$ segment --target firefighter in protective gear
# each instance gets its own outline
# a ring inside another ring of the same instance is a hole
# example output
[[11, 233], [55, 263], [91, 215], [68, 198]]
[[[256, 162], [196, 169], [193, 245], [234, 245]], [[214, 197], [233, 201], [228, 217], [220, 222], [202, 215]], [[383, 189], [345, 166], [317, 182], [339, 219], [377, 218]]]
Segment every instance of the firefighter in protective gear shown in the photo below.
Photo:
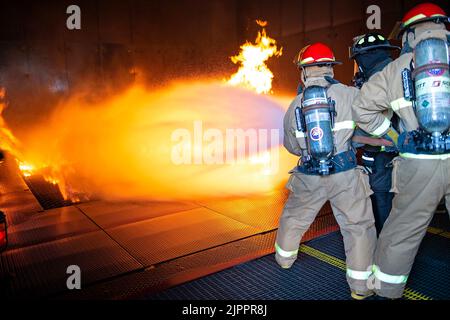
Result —
[[[391, 210], [393, 195], [390, 191], [391, 187], [392, 161], [398, 153], [391, 147], [392, 143], [384, 139], [379, 138], [373, 142], [368, 141], [364, 142], [368, 135], [359, 128], [355, 132], [353, 141], [362, 143], [355, 146], [361, 146], [363, 151], [362, 158], [362, 162], [369, 173], [369, 180], [371, 188], [374, 192], [371, 196], [377, 234], [379, 234]], [[349, 58], [355, 60], [355, 64], [357, 71], [353, 79], [354, 86], [361, 88], [365, 82], [369, 80], [374, 74], [384, 69], [384, 67], [393, 61], [390, 51], [396, 49], [400, 50], [400, 48], [390, 44], [389, 41], [380, 34], [374, 33], [369, 33], [354, 38], [354, 42], [349, 51]]]
[[[424, 59], [414, 50], [423, 40], [431, 39], [448, 42], [449, 34], [444, 25], [450, 21], [441, 8], [433, 4], [426, 3], [417, 6], [406, 14], [401, 25], [402, 44], [407, 48], [400, 57], [372, 77], [362, 88], [353, 108], [357, 124], [365, 131], [378, 136], [383, 136], [390, 132], [390, 120], [383, 115], [383, 111], [391, 109], [399, 116], [401, 133], [398, 142], [399, 156], [394, 161], [392, 190], [395, 194], [391, 212], [380, 234], [375, 254], [373, 272], [377, 285], [375, 290], [378, 295], [389, 298], [401, 298], [418, 249], [441, 198], [445, 196], [448, 209], [450, 202], [450, 149], [446, 149], [432, 151], [419, 148], [415, 135], [421, 129], [416, 111], [418, 100], [413, 98], [413, 86], [416, 91], [416, 96], [428, 94], [435, 98], [426, 103], [422, 102], [422, 107], [427, 107], [433, 110], [440, 105], [448, 110], [450, 102], [445, 96], [448, 91], [449, 79], [442, 76], [448, 73], [448, 61], [428, 61], [432, 66], [411, 72], [417, 76], [408, 79], [408, 74], [416, 67], [414, 63]], [[419, 76], [423, 71], [428, 74], [427, 83], [431, 83], [435, 86], [424, 86], [426, 92], [420, 88], [418, 93], [417, 86], [421, 80]], [[442, 56], [442, 47], [440, 49], [428, 51]], [[448, 54], [448, 45], [443, 55]], [[442, 99], [447, 99], [446, 103], [442, 103]]]
[[386, 65], [393, 61], [390, 51], [393, 50], [400, 50], [400, 47], [394, 46], [382, 35], [377, 33], [368, 33], [363, 35], [355, 37], [353, 40], [353, 44], [349, 50], [349, 58], [355, 60], [355, 66], [357, 70], [353, 79], [353, 83], [355, 87], [361, 88], [364, 83], [375, 73], [382, 70]]
[[[358, 89], [341, 84], [335, 80], [332, 66], [337, 64], [333, 53], [325, 44], [315, 43], [302, 49], [295, 63], [299, 66], [304, 87], [304, 92], [298, 95], [291, 104], [284, 118], [284, 145], [290, 153], [300, 157], [299, 165], [290, 171], [291, 175], [286, 186], [291, 192], [281, 215], [275, 246], [276, 251], [275, 259], [282, 268], [289, 268], [296, 261], [301, 238], [311, 225], [322, 206], [329, 200], [343, 236], [346, 254], [347, 278], [354, 299], [362, 299], [372, 294], [366, 284], [370, 275], [376, 239], [376, 234], [370, 198], [371, 192], [367, 175], [356, 166], [356, 157], [351, 145], [351, 139], [355, 128], [351, 108], [353, 102], [358, 93]], [[330, 167], [328, 173], [316, 158], [315, 149], [318, 142], [331, 143], [333, 147], [329, 160]], [[308, 126], [316, 117], [321, 120], [315, 127]], [[322, 141], [329, 131], [332, 137]], [[323, 98], [323, 92], [320, 88], [325, 89], [327, 98]], [[314, 96], [317, 92], [317, 99], [314, 103]], [[328, 121], [332, 116], [334, 124]]]

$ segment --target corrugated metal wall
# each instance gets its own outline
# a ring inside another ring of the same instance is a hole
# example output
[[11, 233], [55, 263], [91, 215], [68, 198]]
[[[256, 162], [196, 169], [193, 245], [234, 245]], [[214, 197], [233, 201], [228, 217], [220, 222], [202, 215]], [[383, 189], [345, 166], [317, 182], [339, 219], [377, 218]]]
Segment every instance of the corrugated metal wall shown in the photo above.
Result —
[[[161, 0], [38, 0], [0, 1], [0, 84], [7, 88], [9, 104], [4, 116], [11, 126], [28, 125], [45, 117], [60, 98], [71, 92], [86, 88], [92, 92], [103, 94], [105, 89], [120, 90], [137, 77], [144, 79], [149, 85], [161, 85], [177, 78], [222, 77], [233, 72], [235, 68], [228, 58], [237, 52], [239, 45], [246, 40], [253, 40], [258, 29], [254, 19], [269, 20], [268, 32], [284, 47], [283, 57], [270, 61], [270, 66], [275, 75], [275, 90], [295, 91], [298, 81], [298, 72], [291, 62], [299, 49], [309, 42], [322, 41], [332, 46], [338, 58], [344, 61], [344, 65], [336, 68], [336, 77], [342, 81], [349, 82], [353, 68], [352, 64], [347, 58], [348, 47], [353, 37], [366, 31], [367, 5], [378, 4], [382, 11], [382, 32], [388, 34], [396, 20], [400, 19], [405, 11], [420, 1], [392, 0], [365, 1], [353, 0], [318, 0], [314, 1], [298, 0]], [[82, 30], [66, 30], [66, 7], [71, 4], [80, 5], [82, 16]], [[449, 11], [449, 1], [436, 1]]]

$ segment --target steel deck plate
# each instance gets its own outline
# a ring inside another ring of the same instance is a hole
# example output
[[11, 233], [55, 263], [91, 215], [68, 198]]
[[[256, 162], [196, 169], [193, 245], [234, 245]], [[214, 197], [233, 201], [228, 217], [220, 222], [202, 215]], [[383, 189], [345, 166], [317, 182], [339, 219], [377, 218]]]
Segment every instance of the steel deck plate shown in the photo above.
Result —
[[110, 235], [130, 252], [142, 263], [147, 266], [179, 257], [191, 253], [249, 236], [258, 233], [258, 230], [234, 220], [204, 208], [198, 208], [147, 220], [110, 229], [106, 230]]
[[[434, 299], [450, 299], [450, 239], [437, 235], [427, 233], [420, 247], [408, 280], [407, 287], [415, 291]], [[345, 254], [342, 237], [339, 232], [337, 232], [309, 241], [308, 245], [315, 249], [345, 261]]]
[[[279, 220], [287, 197], [287, 193], [283, 191], [277, 191], [264, 196], [260, 196], [256, 197], [235, 199], [199, 202], [202, 206], [241, 222], [252, 226], [263, 232], [278, 228]], [[328, 202], [317, 215], [319, 216], [332, 213]]]
[[[70, 291], [59, 298], [64, 299], [121, 299], [140, 298], [163, 290], [201, 277], [206, 276], [233, 266], [274, 252], [275, 231], [265, 233], [256, 235], [240, 240], [232, 242], [174, 259], [147, 269], [141, 272], [132, 273], [104, 283], [99, 283], [79, 291]], [[334, 231], [337, 227], [334, 221], [329, 219], [321, 221], [317, 219], [331, 217], [327, 216], [317, 218], [303, 239], [306, 240]]]
[[[339, 299], [350, 299], [349, 290], [345, 277], [345, 265], [342, 261], [344, 269], [340, 268], [301, 252], [298, 259], [291, 269], [287, 270], [281, 269], [274, 260], [273, 254], [229, 268], [225, 270], [172, 288], [155, 294], [147, 294], [145, 298], [153, 300], [208, 300], [227, 299], [236, 300], [269, 299], [273, 300], [282, 299], [330, 300]], [[441, 299], [446, 300], [450, 299], [450, 252], [449, 239], [438, 235], [427, 234], [420, 249], [408, 282], [408, 299], [422, 298]], [[307, 242], [307, 247], [343, 260], [345, 256], [342, 239], [339, 231]]]
[[76, 205], [80, 210], [92, 219], [96, 223], [103, 228], [110, 228], [125, 224], [132, 223], [157, 217], [170, 213], [192, 209], [198, 207], [197, 205], [185, 202], [162, 202], [154, 201], [132, 202], [119, 202], [97, 201]]
[[350, 299], [350, 290], [346, 282], [345, 273], [340, 270], [310, 256], [300, 253], [298, 261], [290, 270], [281, 269], [276, 263], [273, 255], [269, 255], [262, 258], [245, 263], [197, 280], [173, 288], [157, 294], [148, 296], [152, 300], [181, 300], [185, 299], [192, 300], [251, 300], [260, 299], [281, 300], [279, 299], [295, 300], [299, 299], [306, 300], [314, 299], [331, 300], [341, 300]]
[[67, 291], [66, 283], [68, 276], [66, 272], [68, 266], [75, 265], [80, 267], [82, 275], [82, 286], [103, 279], [113, 277], [143, 267], [122, 248], [102, 231], [98, 231], [82, 235], [22, 248], [10, 250], [1, 255], [1, 266], [5, 270], [0, 270], [0, 274], [6, 275], [5, 283], [8, 288], [3, 288], [7, 295], [14, 295], [14, 297], [35, 297], [46, 296], [54, 293]]
[[251, 197], [253, 198], [215, 200], [200, 202], [201, 205], [207, 208], [231, 218], [256, 228], [262, 231], [272, 230], [277, 228], [286, 197], [285, 193], [281, 192], [275, 192], [265, 196]]
[[409, 278], [408, 286], [434, 299], [439, 299], [450, 300], [450, 239], [448, 238], [437, 235], [427, 234], [422, 243]]
[[0, 194], [0, 202], [1, 210], [6, 213], [8, 225], [11, 226], [28, 220], [30, 216], [44, 210], [42, 208], [34, 196], [29, 190], [24, 191], [2, 194]]
[[31, 215], [26, 221], [12, 226], [8, 229], [9, 239], [9, 248], [21, 247], [59, 239], [84, 233], [101, 230], [76, 207], [63, 207], [49, 210]]

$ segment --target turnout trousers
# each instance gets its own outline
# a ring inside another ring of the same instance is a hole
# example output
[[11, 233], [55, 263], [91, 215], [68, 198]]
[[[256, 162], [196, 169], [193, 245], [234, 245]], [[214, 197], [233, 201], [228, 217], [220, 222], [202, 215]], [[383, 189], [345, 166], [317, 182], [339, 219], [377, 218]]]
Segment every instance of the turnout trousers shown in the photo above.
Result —
[[372, 192], [369, 185], [368, 177], [359, 167], [348, 171], [338, 173], [327, 176], [318, 176], [295, 173], [291, 175], [286, 187], [291, 191], [281, 216], [275, 246], [276, 251], [275, 258], [278, 264], [285, 268], [290, 267], [296, 260], [301, 239], [312, 223], [325, 202], [329, 200], [335, 217], [339, 225], [343, 237], [346, 256], [347, 274], [347, 281], [352, 291], [363, 295], [369, 291], [367, 286], [368, 280], [372, 273], [373, 257], [376, 241], [376, 231], [370, 196]]

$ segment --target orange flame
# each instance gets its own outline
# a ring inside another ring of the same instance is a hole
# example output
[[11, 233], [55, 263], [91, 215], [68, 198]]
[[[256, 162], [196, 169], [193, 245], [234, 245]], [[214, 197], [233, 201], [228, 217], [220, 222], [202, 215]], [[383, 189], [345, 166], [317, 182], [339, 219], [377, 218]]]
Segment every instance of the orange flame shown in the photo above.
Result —
[[27, 163], [18, 161], [19, 163], [19, 168], [24, 176], [27, 177], [28, 177], [32, 176], [35, 170], [35, 169], [34, 165]]
[[16, 161], [19, 169], [24, 178], [28, 178], [37, 175], [41, 175], [44, 179], [46, 181], [55, 185], [59, 185], [61, 192], [66, 200], [73, 198], [64, 188], [64, 184], [60, 184], [61, 178], [56, 177], [61, 174], [58, 171], [44, 163], [38, 162], [31, 162], [26, 159], [23, 149], [24, 147], [8, 127], [2, 116], [2, 114], [6, 106], [5, 98], [6, 94], [5, 88], [0, 88], [0, 149], [10, 153]]
[[[257, 94], [271, 93], [273, 74], [265, 63], [271, 56], [281, 56], [282, 48], [278, 49], [275, 40], [267, 36], [265, 29], [267, 22], [256, 20], [257, 24], [262, 27], [254, 44], [248, 42], [242, 45], [240, 54], [230, 58], [234, 63], [240, 65], [239, 70], [227, 81], [233, 88], [215, 81], [179, 83], [152, 92], [137, 83], [121, 93], [97, 103], [87, 103], [78, 92], [59, 106], [46, 122], [33, 128], [28, 128], [19, 144], [4, 122], [0, 122], [1, 148], [9, 149], [17, 161], [23, 176], [28, 177], [39, 174], [48, 182], [58, 186], [66, 200], [79, 201], [81, 195], [93, 195], [108, 199], [128, 198], [187, 199], [216, 196], [241, 195], [271, 191], [282, 185], [285, 178], [284, 172], [292, 165], [293, 161], [278, 143], [270, 143], [267, 150], [259, 150], [266, 137], [258, 138], [258, 151], [245, 153], [245, 161], [228, 164], [227, 152], [235, 153], [235, 146], [228, 146], [227, 133], [229, 129], [249, 129], [259, 133], [265, 129], [280, 129], [283, 111], [286, 101], [281, 97], [265, 97]], [[219, 159], [216, 163], [208, 166], [195, 163], [177, 164], [171, 158], [175, 151], [185, 150], [186, 144], [177, 149], [172, 134], [180, 130], [188, 133], [187, 159], [200, 152], [200, 160], [207, 158]], [[195, 125], [199, 121], [203, 124], [204, 133], [197, 134]], [[217, 151], [223, 151], [223, 155], [218, 158]], [[245, 106], [246, 112], [242, 113], [241, 106]], [[239, 141], [247, 142], [246, 136]], [[223, 141], [218, 138], [223, 134]]]
[[258, 34], [254, 44], [247, 42], [240, 47], [241, 51], [238, 55], [231, 57], [232, 62], [240, 65], [239, 70], [228, 80], [228, 84], [253, 90], [260, 94], [263, 93], [271, 93], [273, 74], [267, 66], [266, 62], [270, 57], [274, 56], [278, 57], [282, 55], [282, 48], [278, 49], [275, 40], [267, 36], [266, 31], [264, 28], [268, 23], [265, 21], [256, 20], [257, 24], [262, 27], [262, 31], [258, 32]]
[[268, 21], [256, 20], [256, 22], [259, 26], [264, 27], [266, 27], [268, 23], [266, 22]]
[[[27, 162], [22, 167], [23, 174], [33, 174], [40, 166], [35, 167], [29, 164], [48, 164], [49, 177], [47, 181], [59, 183], [62, 193], [70, 196], [85, 193], [107, 199], [136, 198], [171, 199], [195, 199], [210, 197], [251, 194], [272, 191], [280, 186], [285, 176], [277, 174], [287, 172], [289, 159], [280, 154], [279, 134], [284, 110], [276, 98], [263, 96], [238, 88], [224, 86], [220, 82], [190, 83], [177, 84], [157, 91], [149, 91], [138, 85], [132, 86], [124, 92], [99, 103], [92, 104], [75, 97], [60, 106], [46, 124], [29, 129], [23, 140]], [[254, 144], [259, 149], [254, 152], [249, 151], [251, 144], [249, 136], [239, 138], [234, 131], [233, 142], [228, 141], [229, 129], [253, 130], [257, 135]], [[240, 142], [245, 143], [245, 153], [241, 163], [236, 155], [231, 163], [227, 163], [227, 156], [236, 154]], [[181, 152], [182, 159], [193, 160], [178, 164], [172, 159]], [[271, 129], [279, 130], [275, 138], [271, 138]], [[245, 105], [247, 111], [242, 115], [241, 105]], [[267, 136], [259, 135], [267, 127]], [[265, 142], [267, 148], [261, 152], [260, 148]], [[196, 122], [202, 122], [202, 127], [197, 129]], [[175, 136], [176, 132], [187, 133], [182, 136]], [[196, 164], [197, 151], [200, 155]]]

